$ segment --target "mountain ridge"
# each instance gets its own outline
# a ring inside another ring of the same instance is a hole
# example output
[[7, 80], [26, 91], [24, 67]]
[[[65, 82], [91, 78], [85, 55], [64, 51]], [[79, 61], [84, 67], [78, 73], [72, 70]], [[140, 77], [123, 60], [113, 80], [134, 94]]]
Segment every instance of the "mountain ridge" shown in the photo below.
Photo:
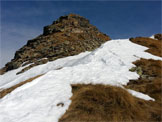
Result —
[[16, 52], [14, 58], [9, 62], [5, 65], [5, 67], [0, 70], [0, 74], [2, 74], [6, 72], [17, 68], [21, 66], [24, 66], [28, 64], [32, 64], [27, 67], [18, 73], [21, 73], [29, 69], [34, 66], [46, 63], [49, 61], [51, 61], [68, 56], [70, 56], [78, 54], [85, 51], [91, 51], [97, 48], [102, 44], [107, 41], [110, 40], [110, 37], [103, 33], [98, 30], [95, 26], [91, 25], [87, 19], [79, 15], [73, 14], [67, 14], [69, 15], [62, 16], [51, 24], [52, 25], [45, 26], [43, 30], [43, 34], [31, 40], [28, 40], [27, 44], [25, 45], [17, 51]]

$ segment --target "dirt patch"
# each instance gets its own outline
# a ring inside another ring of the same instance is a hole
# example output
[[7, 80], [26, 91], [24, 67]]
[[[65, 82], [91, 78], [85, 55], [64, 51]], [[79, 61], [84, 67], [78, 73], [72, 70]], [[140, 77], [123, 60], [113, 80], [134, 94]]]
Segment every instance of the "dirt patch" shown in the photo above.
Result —
[[[72, 102], [69, 108], [59, 121], [62, 122], [93, 122], [97, 122], [120, 121], [130, 121], [128, 122], [137, 121], [159, 121], [160, 119], [160, 114], [158, 113], [162, 112], [154, 106], [154, 108], [150, 105], [155, 103], [150, 101], [145, 101], [134, 97], [125, 90], [121, 88], [105, 85], [91, 85], [93, 84], [85, 85], [81, 85], [77, 84], [79, 85], [73, 85], [72, 88], [73, 95], [71, 99], [73, 101]], [[157, 110], [154, 109], [156, 108]]]
[[38, 76], [31, 78], [25, 81], [19, 83], [9, 88], [5, 89], [1, 91], [0, 92], [0, 98], [2, 98], [6, 95], [10, 93], [17, 88], [29, 82], [30, 82], [39, 77], [43, 75], [38, 75]]

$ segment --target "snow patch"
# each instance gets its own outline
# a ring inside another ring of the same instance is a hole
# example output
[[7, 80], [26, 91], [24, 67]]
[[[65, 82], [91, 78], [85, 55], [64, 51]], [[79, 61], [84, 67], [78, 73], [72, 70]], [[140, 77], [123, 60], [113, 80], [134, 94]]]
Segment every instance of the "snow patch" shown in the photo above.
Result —
[[63, 67], [71, 65], [72, 63], [90, 53], [91, 52], [86, 52], [82, 53], [78, 54], [80, 55], [65, 57], [67, 58], [62, 58], [52, 62], [48, 62], [48, 63], [36, 66], [23, 73], [16, 75], [16, 73], [21, 71], [24, 68], [32, 64], [29, 64], [23, 67], [21, 67], [17, 69], [9, 71], [3, 75], [0, 75], [0, 89], [3, 89], [8, 88], [17, 84], [30, 78], [43, 74], [47, 73], [47, 72], [52, 70], [56, 70]]
[[[0, 100], [0, 122], [55, 122], [64, 114], [71, 102], [70, 97], [72, 96], [71, 87], [69, 83], [64, 81], [61, 81], [53, 76], [51, 77], [50, 73], [48, 73], [43, 76], [37, 79], [30, 83], [28, 83], [19, 88], [15, 90], [9, 95]], [[59, 105], [61, 102], [62, 106]]]
[[155, 101], [155, 99], [154, 99], [149, 96], [139, 92], [129, 89], [126, 90], [134, 96], [138, 98], [146, 100], [150, 100]]
[[154, 35], [150, 36], [152, 37], [148, 37], [150, 38], [155, 39]]
[[156, 39], [154, 35], [153, 35], [150, 37], [149, 38], [157, 40], [159, 39]]

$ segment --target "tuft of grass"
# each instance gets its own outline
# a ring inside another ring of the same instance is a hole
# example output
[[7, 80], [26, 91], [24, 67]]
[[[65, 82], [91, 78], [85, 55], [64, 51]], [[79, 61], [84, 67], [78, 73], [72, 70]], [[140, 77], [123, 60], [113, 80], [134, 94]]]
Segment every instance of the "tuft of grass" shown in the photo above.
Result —
[[[73, 94], [72, 99], [71, 97], [72, 102], [69, 108], [59, 121], [60, 122], [106, 122], [110, 121], [117, 122], [125, 121], [123, 122], [144, 121], [154, 121], [158, 120], [159, 115], [151, 108], [150, 104], [154, 102], [149, 101], [145, 101], [134, 97], [125, 90], [121, 88], [112, 86], [104, 85], [91, 85], [93, 84], [83, 85], [78, 84], [72, 86], [72, 90]], [[158, 116], [157, 118], [154, 116]]]

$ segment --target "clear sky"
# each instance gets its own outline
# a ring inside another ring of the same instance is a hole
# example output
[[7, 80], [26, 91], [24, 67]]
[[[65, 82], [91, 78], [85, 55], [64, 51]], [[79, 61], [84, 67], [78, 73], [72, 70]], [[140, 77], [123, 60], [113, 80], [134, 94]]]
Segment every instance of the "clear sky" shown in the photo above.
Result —
[[70, 1], [72, 2], [66, 1], [55, 2], [49, 1], [50, 2], [44, 1], [1, 1], [1, 36], [1, 40], [0, 54], [1, 52], [0, 61], [0, 68], [7, 62], [13, 58], [15, 51], [22, 47], [22, 46], [26, 44], [27, 40], [31, 39], [41, 34], [44, 26], [50, 24], [59, 17], [66, 14], [73, 13], [78, 14], [85, 17], [90, 20], [90, 23], [98, 27], [99, 30], [109, 35], [112, 39], [123, 38], [127, 38], [141, 36], [150, 36], [157, 33], [161, 32], [161, 1], [142, 1], [144, 2], [136, 1], [105, 1]]

